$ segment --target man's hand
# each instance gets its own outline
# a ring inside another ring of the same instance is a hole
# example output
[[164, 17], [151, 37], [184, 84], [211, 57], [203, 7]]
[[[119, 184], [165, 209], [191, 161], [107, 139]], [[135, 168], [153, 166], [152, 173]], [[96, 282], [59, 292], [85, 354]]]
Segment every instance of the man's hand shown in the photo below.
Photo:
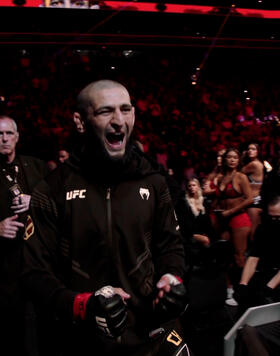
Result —
[[28, 210], [29, 210], [31, 196], [27, 194], [21, 194], [19, 195], [13, 199], [11, 208], [14, 212], [15, 213], [22, 213]]
[[184, 285], [180, 279], [176, 277], [171, 274], [164, 274], [161, 278], [157, 284], [158, 293], [154, 301], [154, 308], [156, 316], [159, 322], [164, 322], [178, 317], [184, 313], [188, 305], [187, 291]]
[[209, 246], [210, 244], [210, 240], [208, 236], [200, 234], [193, 234], [193, 238], [198, 242], [202, 244], [204, 246]]
[[119, 337], [125, 330], [127, 323], [127, 313], [126, 300], [130, 298], [130, 295], [125, 292], [120, 288], [114, 288], [110, 286], [106, 286], [93, 293], [86, 293], [78, 294], [75, 298], [73, 308], [74, 319], [79, 320], [86, 320], [90, 322], [93, 321], [99, 330], [105, 335], [109, 337]]
[[14, 216], [6, 218], [0, 222], [0, 236], [4, 237], [5, 238], [14, 239], [16, 236], [19, 229], [24, 227], [24, 224], [18, 221], [17, 222], [18, 216], [19, 215], [14, 215]]

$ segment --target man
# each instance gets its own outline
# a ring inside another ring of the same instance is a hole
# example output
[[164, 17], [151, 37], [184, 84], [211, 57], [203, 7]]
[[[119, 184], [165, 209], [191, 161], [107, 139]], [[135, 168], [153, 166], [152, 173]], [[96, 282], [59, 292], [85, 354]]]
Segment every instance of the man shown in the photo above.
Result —
[[28, 231], [28, 213], [31, 195], [30, 195], [36, 183], [46, 175], [47, 171], [46, 165], [38, 159], [31, 157], [16, 154], [16, 146], [19, 139], [19, 135], [15, 121], [7, 116], [0, 116], [0, 190], [1, 194], [0, 217], [0, 302], [1, 320], [5, 327], [2, 333], [1, 341], [9, 345], [9, 349], [12, 355], [14, 350], [20, 351], [23, 355], [23, 342], [22, 338], [24, 334], [23, 300], [19, 288], [19, 277], [21, 270], [22, 249], [25, 227]]
[[267, 202], [266, 212], [262, 217], [262, 221], [256, 231], [254, 239], [249, 256], [244, 267], [239, 285], [235, 293], [235, 299], [238, 301], [242, 308], [246, 308], [252, 306], [275, 302], [280, 300], [280, 295], [278, 286], [280, 285], [280, 265], [279, 256], [280, 242], [279, 238], [280, 226], [280, 196], [275, 196]]
[[[107, 80], [100, 80], [85, 87], [79, 94], [74, 119], [78, 132], [83, 136], [83, 145], [77, 150], [44, 181], [37, 188], [32, 196], [32, 216], [35, 223], [35, 232], [25, 243], [25, 269], [23, 275], [23, 285], [49, 317], [53, 313], [59, 325], [57, 338], [63, 347], [50, 346], [50, 338], [44, 343], [42, 353], [74, 355], [87, 353], [105, 355], [119, 354], [124, 355], [190, 355], [176, 326], [176, 320], [184, 311], [187, 305], [185, 288], [182, 282], [184, 275], [184, 251], [169, 193], [164, 177], [156, 170], [131, 140], [135, 117], [128, 90], [118, 82]], [[44, 333], [49, 335], [51, 328], [47, 327]], [[63, 340], [63, 332], [67, 341]]]
[[62, 163], [67, 159], [69, 158], [69, 152], [67, 150], [63, 149], [59, 149], [58, 152], [58, 162]]
[[58, 151], [58, 160], [61, 164], [62, 163], [69, 158], [69, 152], [65, 150], [62, 149]]

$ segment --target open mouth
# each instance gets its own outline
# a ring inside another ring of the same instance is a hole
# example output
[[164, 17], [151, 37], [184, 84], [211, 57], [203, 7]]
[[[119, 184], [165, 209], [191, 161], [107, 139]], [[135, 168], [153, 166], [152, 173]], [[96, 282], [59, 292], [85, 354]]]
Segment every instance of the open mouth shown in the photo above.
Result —
[[109, 133], [106, 135], [106, 139], [108, 143], [111, 147], [116, 148], [121, 147], [123, 143], [125, 135], [124, 133]]

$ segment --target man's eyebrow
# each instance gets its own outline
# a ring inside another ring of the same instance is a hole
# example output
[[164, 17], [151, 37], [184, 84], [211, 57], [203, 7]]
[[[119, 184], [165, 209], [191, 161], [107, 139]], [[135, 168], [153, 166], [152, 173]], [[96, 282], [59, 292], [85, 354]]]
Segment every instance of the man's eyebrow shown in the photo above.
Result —
[[125, 103], [120, 106], [121, 107], [125, 107], [132, 108], [132, 104], [128, 103]]
[[94, 113], [104, 110], [112, 110], [115, 108], [113, 106], [107, 105], [106, 106], [102, 106], [95, 109], [94, 108]]
[[[102, 106], [94, 110], [94, 113], [98, 113], [99, 111], [106, 110], [114, 110], [115, 108], [115, 106], [105, 105], [107, 106]], [[121, 103], [120, 108], [132, 108], [132, 104], [126, 103], [122, 104]]]

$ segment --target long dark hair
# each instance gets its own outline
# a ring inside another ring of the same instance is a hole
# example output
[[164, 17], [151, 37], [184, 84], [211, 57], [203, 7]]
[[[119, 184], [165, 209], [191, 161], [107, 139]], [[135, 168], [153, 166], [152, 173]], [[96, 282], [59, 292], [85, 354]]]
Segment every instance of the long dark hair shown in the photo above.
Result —
[[239, 163], [237, 167], [237, 170], [240, 170], [240, 163], [241, 165], [240, 159], [241, 157], [240, 152], [237, 148], [233, 147], [229, 147], [223, 155], [222, 158], [222, 173], [225, 174], [227, 172], [228, 168], [227, 164], [226, 163], [226, 157], [228, 153], [233, 151], [233, 152], [237, 153], [239, 159]]
[[248, 155], [248, 150], [250, 145], [252, 145], [256, 147], [257, 151], [257, 159], [263, 162], [263, 160], [261, 152], [261, 148], [259, 144], [254, 142], [250, 142], [249, 144], [248, 142], [247, 148], [243, 155], [242, 156], [242, 166], [247, 165], [250, 161], [250, 159]]

